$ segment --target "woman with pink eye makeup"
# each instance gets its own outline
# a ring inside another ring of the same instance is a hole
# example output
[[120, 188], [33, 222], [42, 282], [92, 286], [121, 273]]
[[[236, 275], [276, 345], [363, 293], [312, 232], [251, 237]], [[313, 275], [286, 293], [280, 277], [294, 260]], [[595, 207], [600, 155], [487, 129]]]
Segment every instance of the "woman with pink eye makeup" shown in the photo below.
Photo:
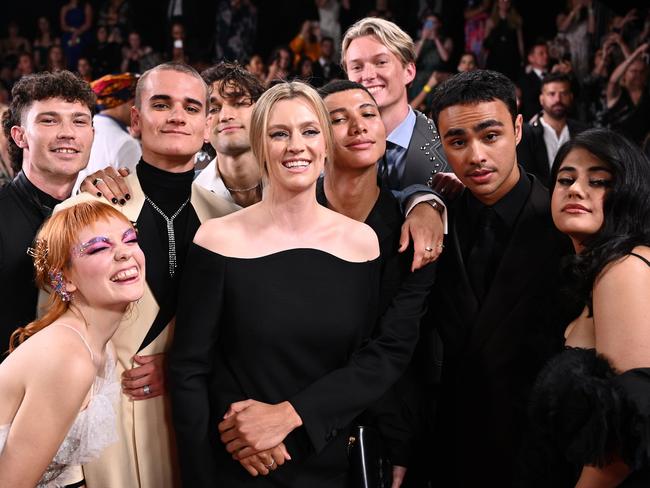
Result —
[[119, 382], [115, 375], [115, 356], [109, 342], [131, 304], [140, 299], [144, 291], [145, 261], [132, 223], [117, 210], [106, 204], [92, 201], [80, 203], [57, 212], [43, 225], [29, 253], [34, 258], [35, 278], [39, 287], [50, 292], [50, 299], [43, 317], [13, 332], [9, 346], [10, 353], [0, 367], [0, 486], [23, 487], [85, 487], [80, 466], [98, 457], [104, 448], [117, 440], [116, 416], [112, 406], [119, 395]]

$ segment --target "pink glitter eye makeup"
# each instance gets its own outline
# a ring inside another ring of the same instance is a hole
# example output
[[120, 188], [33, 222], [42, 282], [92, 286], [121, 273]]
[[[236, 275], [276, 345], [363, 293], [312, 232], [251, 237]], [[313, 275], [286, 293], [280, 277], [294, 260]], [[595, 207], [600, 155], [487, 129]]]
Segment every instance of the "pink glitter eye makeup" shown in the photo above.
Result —
[[[113, 243], [110, 238], [103, 236], [97, 236], [76, 247], [75, 251], [77, 256], [90, 255], [107, 248], [111, 247]], [[137, 232], [132, 228], [128, 228], [122, 235], [122, 242], [129, 243], [137, 243]]]
[[93, 238], [86, 242], [79, 245], [76, 251], [78, 256], [82, 256], [88, 254], [93, 254], [98, 251], [107, 247], [110, 246], [111, 242], [109, 238], [103, 236], [99, 236]]

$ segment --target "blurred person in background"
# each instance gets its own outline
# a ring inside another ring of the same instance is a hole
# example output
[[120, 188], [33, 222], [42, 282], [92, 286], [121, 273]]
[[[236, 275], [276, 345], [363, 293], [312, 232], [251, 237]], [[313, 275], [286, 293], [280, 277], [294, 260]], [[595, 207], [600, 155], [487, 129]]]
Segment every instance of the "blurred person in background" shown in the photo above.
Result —
[[266, 82], [267, 87], [273, 80], [286, 80], [290, 75], [292, 63], [292, 55], [290, 49], [285, 46], [278, 46], [273, 50], [268, 64], [269, 66]]
[[81, 79], [89, 83], [94, 80], [93, 73], [93, 68], [88, 58], [83, 56], [78, 59], [76, 72]]
[[77, 191], [86, 176], [106, 167], [111, 166], [116, 169], [121, 168], [128, 168], [132, 173], [142, 154], [140, 143], [128, 132], [131, 125], [131, 110], [134, 105], [136, 83], [138, 78], [130, 73], [123, 73], [118, 75], [107, 75], [94, 81], [90, 85], [97, 98], [96, 113], [93, 118], [93, 124], [95, 131], [95, 137], [93, 142], [88, 164], [79, 174], [73, 193]]
[[297, 67], [300, 60], [306, 57], [310, 58], [313, 61], [317, 61], [320, 56], [320, 46], [321, 36], [320, 25], [318, 21], [310, 20], [305, 20], [302, 24], [300, 31], [292, 40], [289, 45], [294, 55], [293, 65]]
[[151, 47], [143, 44], [140, 34], [137, 31], [133, 31], [128, 34], [128, 44], [122, 48], [122, 56], [121, 71], [141, 74], [158, 64], [158, 60], [156, 55]]
[[54, 72], [62, 71], [67, 69], [67, 60], [66, 60], [63, 48], [59, 45], [54, 45], [50, 47], [48, 52], [47, 65], [47, 71]]
[[416, 62], [416, 72], [415, 77], [409, 89], [409, 98], [414, 97], [421, 92], [428, 80], [434, 72], [438, 72], [443, 73], [448, 71], [447, 64], [452, 54], [453, 48], [453, 43], [451, 38], [445, 36], [442, 29], [442, 23], [440, 17], [427, 9], [422, 16], [422, 26], [420, 38], [415, 44]]
[[254, 76], [262, 83], [264, 84], [266, 80], [266, 68], [263, 60], [261, 55], [257, 54], [253, 54], [246, 64], [245, 69]]
[[98, 26], [96, 30], [96, 38], [94, 42], [90, 47], [88, 53], [95, 76], [100, 77], [108, 74], [112, 74], [119, 71], [121, 60], [121, 49], [119, 44], [115, 41], [114, 36], [110, 35], [107, 26]]
[[650, 95], [648, 91], [648, 67], [649, 43], [645, 42], [635, 49], [611, 74], [607, 87], [607, 112], [605, 116], [605, 121], [609, 127], [623, 135], [639, 145], [643, 142], [650, 128]]
[[527, 58], [528, 64], [526, 70], [519, 79], [517, 83], [522, 92], [521, 103], [521, 113], [525, 122], [527, 122], [537, 113], [541, 110], [541, 106], [539, 102], [539, 95], [541, 91], [542, 80], [548, 71], [549, 65], [549, 53], [547, 44], [545, 40], [540, 38], [536, 40], [529, 46]]
[[595, 34], [596, 29], [594, 3], [594, 0], [567, 0], [566, 9], [557, 15], [556, 24], [558, 32], [563, 34], [564, 38], [568, 41], [568, 45], [570, 50], [570, 58], [575, 72], [579, 80], [588, 74], [589, 69], [591, 36]]
[[486, 22], [485, 39], [483, 45], [487, 52], [485, 68], [503, 73], [512, 80], [516, 80], [523, 60], [525, 55], [523, 33], [523, 19], [512, 4], [512, 0], [496, 0], [493, 6], [491, 16]]
[[106, 27], [109, 36], [118, 43], [122, 43], [126, 39], [127, 35], [133, 28], [133, 17], [130, 0], [104, 0], [99, 10], [98, 15], [97, 25]]
[[90, 31], [93, 21], [93, 9], [90, 1], [80, 0], [70, 0], [62, 6], [60, 12], [60, 27], [62, 34], [62, 44], [68, 65], [67, 69], [73, 70], [76, 69], [78, 59], [86, 48], [90, 40]]
[[257, 32], [257, 10], [254, 4], [249, 0], [221, 0], [217, 6], [217, 13], [215, 39], [215, 57], [217, 61], [236, 61], [243, 62], [251, 55]]
[[2, 61], [12, 63], [16, 62], [19, 54], [23, 52], [31, 52], [31, 45], [28, 39], [20, 35], [20, 28], [18, 24], [15, 20], [10, 20], [7, 26], [8, 37], [0, 39], [0, 57]]
[[61, 41], [59, 37], [54, 36], [51, 30], [50, 20], [44, 16], [40, 16], [37, 20], [37, 26], [38, 32], [33, 41], [33, 50], [35, 66], [40, 70], [46, 69], [47, 57], [49, 48], [53, 45], [60, 45]]

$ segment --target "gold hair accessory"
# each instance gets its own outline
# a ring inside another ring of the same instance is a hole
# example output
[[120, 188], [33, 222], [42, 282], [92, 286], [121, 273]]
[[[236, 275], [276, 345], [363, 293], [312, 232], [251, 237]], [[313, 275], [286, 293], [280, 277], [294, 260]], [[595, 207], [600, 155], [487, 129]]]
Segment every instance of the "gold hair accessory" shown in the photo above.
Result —
[[34, 243], [34, 247], [28, 247], [26, 253], [32, 257], [34, 262], [34, 266], [36, 270], [39, 274], [43, 272], [47, 267], [47, 258], [48, 252], [47, 241], [44, 239], [36, 239]]

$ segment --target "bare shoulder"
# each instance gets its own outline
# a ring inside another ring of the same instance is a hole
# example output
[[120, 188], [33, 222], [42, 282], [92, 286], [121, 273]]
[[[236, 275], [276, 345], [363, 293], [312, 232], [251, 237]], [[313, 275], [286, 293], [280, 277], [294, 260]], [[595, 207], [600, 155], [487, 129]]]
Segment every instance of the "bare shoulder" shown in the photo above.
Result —
[[213, 252], [225, 255], [233, 255], [241, 243], [245, 242], [248, 232], [256, 226], [257, 213], [252, 206], [219, 218], [209, 219], [202, 224], [197, 231], [194, 238], [194, 242], [200, 246]]
[[630, 254], [619, 259], [612, 263], [608, 264], [598, 277], [595, 284], [595, 288], [605, 288], [614, 287], [620, 290], [627, 289], [634, 289], [638, 286], [645, 284], [650, 284], [650, 265], [644, 259], [650, 262], [650, 247], [644, 246], [636, 246], [632, 252], [634, 255]]
[[89, 351], [77, 333], [55, 322], [37, 333], [18, 347], [11, 355], [16, 355], [14, 364], [19, 368], [29, 367], [25, 372], [26, 381], [34, 382], [52, 387], [61, 387], [77, 389], [81, 392], [87, 391], [96, 376], [96, 368], [91, 358]]
[[346, 252], [346, 259], [353, 261], [367, 261], [376, 259], [379, 255], [379, 245], [377, 236], [371, 227], [364, 223], [349, 218], [333, 212], [332, 219], [336, 225], [340, 226], [341, 233], [339, 234], [344, 241]]

